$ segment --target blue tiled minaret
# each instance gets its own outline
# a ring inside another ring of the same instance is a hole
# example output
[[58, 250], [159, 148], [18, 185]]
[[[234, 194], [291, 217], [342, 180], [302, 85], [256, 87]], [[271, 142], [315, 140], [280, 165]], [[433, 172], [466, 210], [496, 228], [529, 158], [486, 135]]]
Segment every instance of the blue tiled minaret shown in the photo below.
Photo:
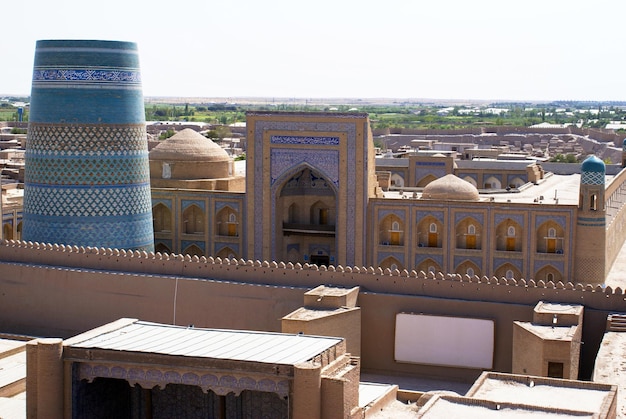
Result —
[[23, 240], [37, 242], [124, 249], [154, 250], [148, 156], [144, 108], [137, 47], [134, 43], [110, 41], [80, 40], [45, 40], [37, 42], [32, 83], [31, 100], [26, 150]]
[[607, 244], [606, 229], [605, 187], [606, 169], [603, 161], [592, 155], [581, 164], [581, 177], [579, 189], [579, 203], [577, 211], [574, 268], [574, 283], [603, 283], [607, 273], [606, 248]]

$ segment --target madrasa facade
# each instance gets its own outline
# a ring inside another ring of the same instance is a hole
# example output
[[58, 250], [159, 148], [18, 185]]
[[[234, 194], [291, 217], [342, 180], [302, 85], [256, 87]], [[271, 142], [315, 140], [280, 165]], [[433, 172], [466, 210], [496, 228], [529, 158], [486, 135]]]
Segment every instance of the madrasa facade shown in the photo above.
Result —
[[[338, 266], [376, 267], [382, 270], [453, 273], [471, 277], [526, 278], [548, 282], [603, 283], [625, 239], [623, 203], [625, 174], [607, 175], [605, 164], [595, 156], [588, 157], [575, 175], [546, 174], [537, 162], [501, 162], [498, 173], [489, 173], [489, 169], [459, 169], [452, 154], [413, 155], [403, 159], [377, 159], [367, 113], [329, 113], [248, 112], [247, 117], [247, 149], [244, 175], [223, 149], [189, 128], [158, 144], [150, 152], [155, 251], [224, 258]], [[476, 188], [486, 179], [495, 179], [507, 188]], [[404, 188], [392, 188], [390, 180], [401, 177]]]

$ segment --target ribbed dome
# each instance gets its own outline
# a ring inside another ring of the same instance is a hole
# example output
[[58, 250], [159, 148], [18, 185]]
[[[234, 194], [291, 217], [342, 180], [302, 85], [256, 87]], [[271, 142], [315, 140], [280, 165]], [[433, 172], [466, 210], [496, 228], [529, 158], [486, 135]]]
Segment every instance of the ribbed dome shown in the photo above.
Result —
[[458, 200], [475, 201], [479, 200], [479, 194], [477, 189], [467, 181], [463, 180], [452, 174], [448, 174], [428, 184], [424, 189], [422, 194], [422, 198], [427, 199], [452, 200]]
[[161, 142], [149, 152], [149, 160], [187, 161], [220, 161], [230, 161], [228, 153], [211, 140], [189, 128], [180, 131], [171, 137]]

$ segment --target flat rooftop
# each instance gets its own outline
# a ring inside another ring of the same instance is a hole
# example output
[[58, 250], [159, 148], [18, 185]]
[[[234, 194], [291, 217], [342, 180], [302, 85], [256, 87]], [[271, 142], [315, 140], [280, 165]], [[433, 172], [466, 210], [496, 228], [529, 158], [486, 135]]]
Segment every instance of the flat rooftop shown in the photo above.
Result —
[[515, 324], [517, 324], [533, 334], [546, 340], [561, 341], [572, 341], [575, 337], [577, 326], [557, 326], [557, 327], [542, 325], [526, 322], [515, 321]]
[[[486, 193], [479, 189], [481, 201], [503, 202], [510, 203], [534, 204], [541, 205], [578, 205], [579, 194], [580, 174], [562, 175], [555, 174], [547, 177], [537, 185], [532, 185], [519, 191], [508, 192], [503, 190]], [[384, 192], [384, 198], [391, 199], [412, 199], [413, 192], [405, 190], [401, 195], [400, 191], [395, 190]], [[416, 192], [417, 199], [421, 199], [421, 192]], [[607, 183], [611, 177], [607, 176]]]
[[606, 384], [520, 375], [487, 372], [483, 373], [465, 396], [477, 399], [487, 400], [498, 403], [510, 403], [549, 409], [607, 414], [617, 395], [617, 386]]
[[169, 355], [276, 364], [293, 365], [308, 361], [343, 341], [341, 338], [234, 330], [209, 329], [168, 325], [128, 319], [116, 322], [120, 326], [98, 333], [97, 329], [67, 340], [66, 345], [73, 348], [96, 349]]
[[626, 332], [610, 332], [605, 333], [598, 352], [594, 368], [593, 379], [596, 382], [615, 384], [619, 387], [617, 406], [617, 417], [626, 418]]

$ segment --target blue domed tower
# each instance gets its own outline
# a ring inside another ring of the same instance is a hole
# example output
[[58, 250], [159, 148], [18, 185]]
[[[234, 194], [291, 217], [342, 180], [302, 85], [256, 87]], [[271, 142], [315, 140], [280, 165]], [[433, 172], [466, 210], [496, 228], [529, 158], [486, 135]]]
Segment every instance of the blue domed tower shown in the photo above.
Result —
[[148, 155], [144, 107], [137, 47], [134, 43], [126, 42], [90, 40], [44, 40], [37, 42], [35, 55], [25, 161], [25, 186], [23, 239], [27, 241], [98, 247], [152, 251], [154, 247]]
[[605, 199], [605, 178], [606, 170], [604, 162], [595, 156], [590, 156], [582, 163], [578, 210], [577, 215], [577, 226], [576, 230], [574, 280], [581, 283], [604, 283], [606, 272], [606, 222]]

